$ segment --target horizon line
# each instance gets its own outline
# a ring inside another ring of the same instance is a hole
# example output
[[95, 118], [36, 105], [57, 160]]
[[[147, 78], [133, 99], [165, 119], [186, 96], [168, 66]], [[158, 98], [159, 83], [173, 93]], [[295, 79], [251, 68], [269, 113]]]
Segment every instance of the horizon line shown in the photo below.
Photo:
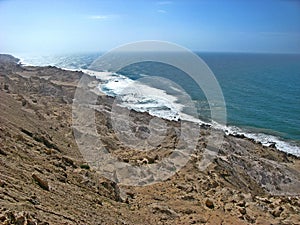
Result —
[[[108, 50], [91, 51], [87, 50], [88, 51], [75, 51], [55, 52], [47, 52], [49, 53], [41, 52], [18, 52], [0, 51], [0, 54], [7, 54], [15, 56], [20, 55], [32, 55], [36, 56], [38, 55], [43, 56], [60, 55], [87, 54], [104, 54], [110, 51]], [[192, 52], [197, 53], [206, 53], [211, 54], [209, 53], [216, 54], [259, 54], [288, 55], [300, 55], [300, 52], [277, 52], [257, 51], [217, 51], [199, 50], [191, 50]]]

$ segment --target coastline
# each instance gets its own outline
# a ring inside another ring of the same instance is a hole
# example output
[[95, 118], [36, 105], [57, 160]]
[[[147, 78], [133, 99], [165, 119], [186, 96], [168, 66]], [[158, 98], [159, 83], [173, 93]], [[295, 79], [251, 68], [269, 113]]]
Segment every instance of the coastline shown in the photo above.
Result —
[[[221, 125], [213, 121], [212, 123], [208, 123], [189, 115], [181, 113], [181, 120], [185, 120], [187, 121], [196, 123], [203, 126], [211, 126], [215, 129], [222, 130], [226, 135], [230, 135], [238, 137], [248, 138], [250, 140], [255, 142], [260, 143], [264, 146], [272, 146], [276, 148], [281, 151], [300, 157], [300, 146], [298, 145], [292, 144], [286, 140], [280, 140], [280, 138], [269, 134], [261, 133], [246, 132], [243, 128], [235, 127], [236, 126]], [[112, 73], [105, 71], [101, 72], [88, 70], [87, 69], [83, 69], [79, 71], [81, 71], [86, 74], [96, 77], [100, 82], [104, 82], [110, 79], [109, 75]], [[161, 117], [162, 118], [172, 120], [174, 119], [171, 117]], [[181, 111], [180, 106], [175, 109], [179, 112]], [[109, 94], [113, 97], [115, 97], [119, 94]], [[138, 111], [140, 111], [134, 107], [131, 109]], [[175, 103], [176, 100], [169, 99]], [[156, 116], [160, 115], [151, 114], [150, 114]], [[70, 69], [71, 72], [75, 70]], [[115, 74], [118, 76], [123, 76], [121, 75]], [[160, 92], [162, 90], [156, 89]], [[109, 95], [106, 91], [104, 93]]]
[[[146, 186], [123, 186], [102, 176], [82, 158], [75, 141], [72, 126], [72, 104], [77, 83], [84, 74], [80, 72], [67, 71], [54, 67], [25, 67], [12, 63], [4, 63], [0, 54], [0, 93], [1, 97], [0, 158], [1, 162], [0, 167], [0, 207], [1, 221], [8, 221], [12, 218], [23, 218], [27, 221], [42, 222], [46, 221], [52, 224], [70, 223], [75, 224], [94, 224], [98, 222], [110, 224], [143, 224], [147, 221], [151, 224], [182, 224], [201, 223], [217, 224], [221, 221], [225, 224], [277, 224], [297, 224], [300, 220], [299, 213], [300, 158], [257, 143], [241, 136], [227, 136], [208, 126], [200, 127], [199, 141], [194, 152], [185, 166], [168, 179]], [[169, 128], [160, 145], [149, 151], [139, 151], [124, 145], [116, 136], [111, 123], [111, 106], [114, 100], [111, 96], [101, 95], [99, 100], [103, 106], [96, 111], [97, 130], [105, 147], [122, 162], [137, 166], [150, 166], [159, 162], [169, 155], [177, 141], [180, 128], [179, 122], [164, 120]], [[147, 134], [147, 129], [138, 129], [155, 118], [147, 113], [132, 111], [131, 127], [142, 137]], [[217, 140], [223, 136], [224, 141], [216, 156], [214, 145], [208, 145], [209, 140]], [[213, 155], [213, 159], [205, 170], [201, 170], [202, 163]], [[90, 75], [88, 79], [95, 81]], [[125, 133], [131, 133], [127, 129]]]
[[[179, 118], [178, 113], [180, 113], [181, 119], [201, 124], [213, 126], [215, 129], [219, 129], [223, 131], [228, 135], [238, 136], [244, 136], [249, 139], [261, 144], [264, 146], [275, 146], [279, 150], [300, 157], [300, 144], [296, 144], [296, 142], [292, 140], [286, 140], [279, 136], [276, 136], [271, 134], [248, 131], [246, 128], [227, 125], [221, 125], [215, 122], [209, 123], [203, 121], [194, 117], [181, 112], [183, 106], [176, 104], [176, 99], [172, 99], [170, 95], [168, 100], [174, 107], [173, 111], [172, 116], [162, 115], [157, 114], [159, 113], [152, 113], [148, 111], [151, 115], [157, 116], [163, 118], [173, 120], [174, 115], [178, 120]], [[80, 69], [60, 68], [62, 69], [72, 71], [80, 71], [84, 73], [89, 75], [94, 76], [98, 79], [100, 83], [106, 82], [110, 82], [111, 76], [110, 78], [111, 73], [106, 71], [101, 72], [88, 70], [89, 69]], [[119, 87], [125, 88], [120, 86], [108, 90], [110, 91], [100, 90], [110, 96], [116, 97], [120, 91]], [[148, 110], [142, 110], [138, 108], [131, 105], [127, 105], [126, 107], [134, 110], [144, 112]], [[116, 76], [119, 76], [128, 80], [127, 83], [122, 84], [124, 85], [131, 85], [130, 82], [133, 81], [126, 77], [120, 74], [116, 74]], [[27, 64], [23, 58], [19, 61], [25, 66], [35, 66], [37, 65]], [[121, 79], [118, 80], [117, 77], [112, 77], [117, 80], [120, 84]], [[157, 91], [161, 91], [159, 88]]]
[[[213, 121], [212, 123], [208, 123], [190, 116], [190, 117], [183, 118], [179, 120], [177, 119], [167, 118], [161, 117], [161, 118], [172, 122], [173, 121], [177, 122], [181, 120], [184, 121], [195, 123], [201, 127], [205, 127], [219, 131], [224, 132], [224, 135], [234, 137], [240, 139], [245, 139], [256, 144], [260, 145], [264, 147], [269, 147], [273, 149], [300, 159], [300, 146], [293, 146], [289, 143], [285, 141], [280, 140], [278, 137], [263, 133], [252, 133], [246, 132], [241, 128], [233, 126], [227, 126], [221, 125]], [[25, 67], [29, 66], [35, 68], [42, 67], [40, 68], [47, 67], [51, 67], [59, 69], [63, 71], [80, 72], [95, 78], [99, 83], [103, 83], [104, 81], [109, 80], [112, 73], [107, 71], [94, 71], [87, 69], [79, 69], [61, 68], [54, 65], [50, 65], [38, 66], [26, 63], [25, 63], [23, 59], [19, 59], [18, 64]], [[137, 113], [145, 113], [151, 116], [157, 117], [157, 115], [153, 115], [147, 111], [141, 111], [124, 106], [130, 110], [134, 110]], [[105, 95], [114, 99], [116, 98], [116, 95], [109, 95], [101, 90], [98, 83], [98, 91]], [[286, 147], [282, 148], [278, 147], [278, 142], [283, 142]], [[296, 147], [297, 152], [290, 149], [289, 150], [289, 146]], [[119, 74], [112, 74], [118, 76], [124, 76]], [[264, 136], [263, 138], [259, 138], [260, 134]]]

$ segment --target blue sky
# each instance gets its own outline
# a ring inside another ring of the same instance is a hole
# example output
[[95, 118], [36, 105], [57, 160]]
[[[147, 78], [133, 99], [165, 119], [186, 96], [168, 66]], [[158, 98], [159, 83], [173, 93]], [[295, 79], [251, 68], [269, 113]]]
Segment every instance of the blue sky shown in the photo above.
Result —
[[0, 0], [0, 52], [13, 53], [64, 53], [85, 52], [106, 51], [119, 45], [142, 40], [162, 40], [176, 43], [195, 51], [240, 52], [293, 52], [300, 53], [300, 1], [294, 0], [180, 0], [169, 1], [133, 0], [114, 0], [83, 1], [75, 0], [70, 1], [46, 0]]

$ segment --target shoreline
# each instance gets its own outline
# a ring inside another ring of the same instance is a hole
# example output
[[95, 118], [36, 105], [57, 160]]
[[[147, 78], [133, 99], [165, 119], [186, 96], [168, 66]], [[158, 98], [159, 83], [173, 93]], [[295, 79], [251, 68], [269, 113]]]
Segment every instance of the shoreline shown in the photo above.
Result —
[[[300, 140], [288, 140], [281, 137], [266, 133], [262, 132], [256, 133], [258, 132], [249, 132], [246, 128], [234, 126], [226, 125], [222, 125], [214, 122], [210, 123], [205, 122], [199, 119], [197, 119], [189, 115], [185, 114], [183, 115], [186, 117], [181, 119], [187, 121], [196, 123], [200, 125], [207, 125], [211, 126], [215, 129], [223, 131], [227, 135], [239, 137], [243, 136], [250, 140], [254, 141], [267, 147], [271, 146], [276, 148], [278, 150], [286, 153], [291, 154], [297, 157], [300, 157], [300, 145], [293, 143]], [[88, 75], [93, 76], [98, 80], [102, 81], [106, 81], [108, 76], [113, 73], [106, 71], [94, 71], [87, 69], [77, 69], [63, 68], [53, 65], [44, 65], [41, 67], [48, 66], [53, 66], [62, 70], [82, 72]], [[24, 59], [20, 59], [19, 63], [23, 66], [29, 66], [36, 67], [37, 65], [26, 63]], [[168, 118], [157, 115], [151, 114], [150, 112], [146, 111], [151, 115], [161, 118], [169, 120], [174, 120]], [[117, 96], [106, 93], [99, 89], [99, 91], [105, 93], [103, 94], [113, 97]], [[139, 112], [146, 112], [144, 111], [140, 111], [135, 108], [126, 107], [135, 110]], [[177, 107], [177, 110], [180, 111], [180, 107]], [[123, 76], [125, 75], [117, 74], [119, 76]]]
[[[275, 136], [270, 134], [262, 133], [247, 132], [243, 128], [234, 126], [226, 125], [221, 125], [215, 122], [209, 123], [200, 120], [191, 116], [180, 119], [185, 120], [191, 122], [197, 123], [198, 125], [211, 126], [215, 129], [223, 131], [227, 135], [239, 137], [243, 137], [267, 147], [272, 146], [281, 151], [290, 154], [300, 157], [300, 146], [298, 145], [292, 144], [286, 140], [281, 140], [281, 137]], [[102, 72], [89, 70], [87, 69], [81, 69], [82, 72], [91, 76], [94, 76], [101, 81], [106, 80], [108, 75], [113, 73], [105, 71]], [[139, 112], [143, 112], [145, 111], [140, 111], [133, 109]], [[161, 117], [165, 119], [172, 120], [167, 118]], [[101, 79], [102, 76], [107, 77]], [[114, 97], [116, 96], [110, 95], [108, 95]], [[157, 116], [156, 114], [152, 116]], [[104, 94], [108, 94], [104, 92]], [[72, 69], [69, 70], [72, 71]]]

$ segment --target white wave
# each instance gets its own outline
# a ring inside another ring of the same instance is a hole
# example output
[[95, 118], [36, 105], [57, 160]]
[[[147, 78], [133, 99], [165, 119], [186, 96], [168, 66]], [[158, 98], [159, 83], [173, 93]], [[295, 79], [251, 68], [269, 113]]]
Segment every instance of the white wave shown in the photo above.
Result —
[[54, 66], [55, 64], [54, 57], [44, 56], [28, 55], [22, 54], [18, 54], [18, 58], [20, 58], [20, 63], [25, 66]]
[[86, 73], [96, 76], [96, 78], [101, 80], [99, 87], [100, 90], [105, 93], [112, 96], [116, 96], [121, 102], [120, 103], [122, 106], [142, 112], [147, 112], [151, 115], [171, 120], [176, 120], [180, 119], [179, 114], [183, 106], [176, 103], [177, 99], [176, 97], [166, 94], [165, 91], [148, 86], [137, 81], [132, 80], [122, 75], [117, 74], [113, 73], [88, 71], [85, 70]]
[[25, 60], [21, 59], [20, 59], [19, 63], [23, 66], [37, 66]]
[[277, 149], [300, 157], [300, 146], [297, 145], [283, 140], [275, 136], [263, 133], [257, 133], [249, 132], [238, 127], [232, 126], [226, 126], [220, 125], [216, 123], [213, 123], [213, 127], [222, 130], [228, 135], [230, 134], [235, 135], [243, 135], [248, 138], [251, 139], [256, 140], [254, 141], [259, 142], [263, 145], [266, 146], [270, 146], [270, 145], [275, 143], [275, 145]]
[[271, 144], [275, 143], [276, 148], [282, 151], [298, 156], [300, 156], [300, 147], [294, 144], [290, 143], [286, 141], [281, 140], [277, 137], [272, 135], [268, 135], [263, 133], [245, 133], [244, 135], [249, 138], [251, 138], [258, 141], [262, 143], [263, 145], [268, 146]]
[[[190, 115], [186, 114], [182, 112], [185, 105], [178, 103], [178, 98], [172, 95], [167, 94], [166, 91], [156, 88], [150, 86], [142, 83], [138, 81], [135, 81], [125, 76], [118, 74], [105, 71], [99, 72], [88, 70], [83, 70], [84, 73], [94, 76], [101, 81], [99, 85], [99, 89], [106, 94], [113, 96], [117, 96], [121, 101], [121, 105], [130, 109], [142, 112], [147, 112], [151, 115], [170, 120], [185, 120], [198, 123], [204, 123], [204, 122]], [[180, 92], [181, 90], [175, 87], [171, 87], [172, 89]]]

